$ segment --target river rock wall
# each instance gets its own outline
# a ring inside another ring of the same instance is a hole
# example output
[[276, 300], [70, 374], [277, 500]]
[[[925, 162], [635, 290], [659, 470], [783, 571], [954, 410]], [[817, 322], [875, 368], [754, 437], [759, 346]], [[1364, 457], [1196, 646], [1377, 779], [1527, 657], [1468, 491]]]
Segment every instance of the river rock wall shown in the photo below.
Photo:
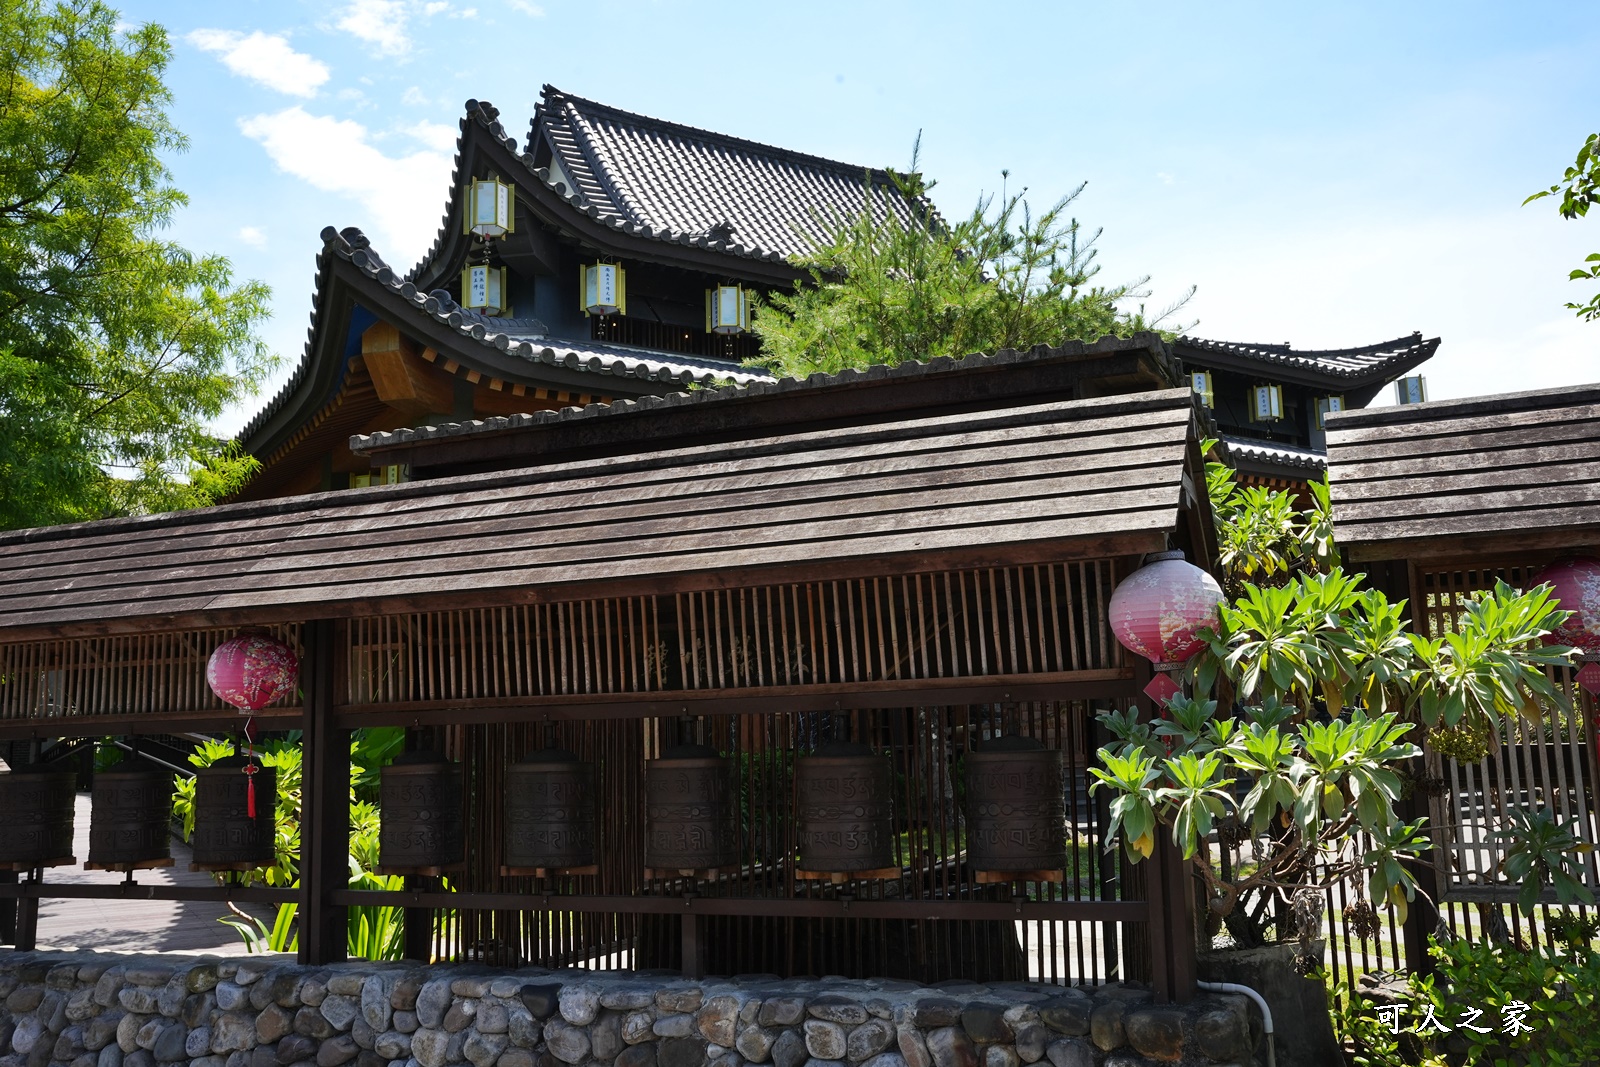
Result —
[[358, 962], [322, 967], [299, 966], [288, 956], [210, 958], [0, 952], [0, 1067], [610, 1067], [1091, 1067], [1251, 1065], [1260, 1028], [1244, 998], [1203, 995], [1189, 1006], [1154, 1005], [1149, 992], [1130, 984], [1075, 988], [1023, 983], [919, 985], [892, 980], [786, 979], [763, 975], [689, 981], [673, 975]]

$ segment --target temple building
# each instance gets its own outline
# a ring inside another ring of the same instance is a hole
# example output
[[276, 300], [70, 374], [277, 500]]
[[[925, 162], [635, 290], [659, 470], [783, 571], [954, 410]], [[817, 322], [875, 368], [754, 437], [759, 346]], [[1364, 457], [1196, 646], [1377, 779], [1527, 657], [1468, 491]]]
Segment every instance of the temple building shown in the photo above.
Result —
[[[287, 385], [243, 428], [239, 443], [264, 466], [238, 499], [257, 500], [432, 476], [422, 469], [389, 431], [411, 428], [435, 437], [501, 433], [519, 416], [717, 386], [771, 382], [767, 372], [745, 364], [760, 348], [749, 319], [753, 299], [804, 277], [795, 260], [815, 247], [836, 223], [870, 208], [908, 220], [936, 212], [931, 203], [905, 195], [886, 170], [843, 163], [626, 112], [545, 87], [523, 145], [507, 135], [495, 106], [468, 101], [439, 235], [423, 260], [403, 274], [390, 266], [359, 230], [324, 229], [307, 348]], [[1416, 336], [1349, 351], [1298, 352], [1285, 345], [1242, 345], [1180, 338], [1173, 350], [1247, 477], [1279, 485], [1313, 477], [1323, 468], [1321, 411], [1364, 406], [1383, 385], [1429, 358], [1439, 343]], [[434, 458], [439, 472], [484, 464]]]

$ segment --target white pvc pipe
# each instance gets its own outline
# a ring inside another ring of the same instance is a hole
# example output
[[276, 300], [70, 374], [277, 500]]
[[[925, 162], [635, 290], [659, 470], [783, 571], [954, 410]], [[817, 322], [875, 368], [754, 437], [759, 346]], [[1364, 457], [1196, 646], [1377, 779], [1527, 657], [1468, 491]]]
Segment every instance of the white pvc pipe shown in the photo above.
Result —
[[1267, 1067], [1275, 1067], [1274, 1029], [1271, 1011], [1265, 999], [1253, 988], [1236, 983], [1196, 981], [1197, 988], [1211, 992], [1237, 994], [1247, 996], [1257, 1005], [1263, 1015], [1263, 1029], [1267, 1044]]

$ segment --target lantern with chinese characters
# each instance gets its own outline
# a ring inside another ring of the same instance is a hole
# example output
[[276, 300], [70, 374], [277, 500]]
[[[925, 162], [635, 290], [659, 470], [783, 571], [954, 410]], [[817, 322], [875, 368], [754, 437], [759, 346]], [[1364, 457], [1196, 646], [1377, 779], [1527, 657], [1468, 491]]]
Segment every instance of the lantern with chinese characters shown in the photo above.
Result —
[[1600, 559], [1586, 557], [1560, 560], [1540, 572], [1533, 580], [1533, 585], [1550, 584], [1561, 607], [1572, 613], [1563, 624], [1546, 637], [1546, 643], [1570, 646], [1579, 650], [1586, 662], [1577, 675], [1578, 682], [1591, 693], [1600, 695]]
[[617, 314], [626, 314], [626, 291], [625, 272], [619, 264], [601, 263], [580, 266], [580, 288], [582, 309], [589, 315], [602, 316]]
[[512, 186], [494, 179], [472, 181], [468, 187], [463, 221], [465, 233], [487, 238], [498, 238], [514, 231], [514, 195]]
[[721, 334], [738, 334], [748, 331], [750, 322], [749, 297], [739, 285], [724, 285], [706, 291], [706, 332]]
[[1220, 626], [1219, 606], [1225, 598], [1219, 585], [1206, 571], [1187, 562], [1182, 552], [1164, 552], [1151, 555], [1146, 565], [1121, 582], [1113, 593], [1107, 610], [1112, 632], [1124, 647], [1152, 661], [1158, 673], [1145, 690], [1157, 703], [1167, 703], [1181, 688], [1169, 677], [1205, 646], [1198, 630], [1208, 627], [1215, 629]]
[[499, 315], [508, 308], [505, 269], [484, 264], [468, 265], [461, 274], [462, 307], [477, 310], [489, 316]]

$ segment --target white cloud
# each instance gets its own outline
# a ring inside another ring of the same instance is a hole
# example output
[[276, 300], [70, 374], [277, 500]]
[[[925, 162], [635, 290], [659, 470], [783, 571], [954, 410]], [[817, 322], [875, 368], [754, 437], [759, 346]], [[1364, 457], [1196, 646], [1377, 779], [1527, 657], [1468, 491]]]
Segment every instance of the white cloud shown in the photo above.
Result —
[[349, 33], [370, 45], [378, 56], [404, 56], [410, 52], [413, 44], [407, 30], [412, 8], [403, 0], [354, 0], [336, 22], [337, 28]]
[[407, 127], [402, 127], [402, 132], [409, 134], [428, 147], [442, 152], [453, 153], [458, 139], [458, 126], [431, 122], [424, 120]]
[[421, 107], [428, 106], [431, 102], [427, 96], [416, 86], [412, 86], [406, 89], [401, 99], [402, 104], [411, 107]]
[[244, 226], [238, 232], [237, 237], [246, 244], [255, 247], [265, 247], [267, 240], [265, 232], [260, 228], [253, 226]]
[[546, 14], [542, 7], [527, 0], [507, 0], [509, 7], [531, 17], [542, 17]]
[[315, 57], [294, 50], [283, 35], [270, 35], [257, 31], [246, 36], [236, 31], [202, 28], [187, 34], [188, 42], [206, 52], [217, 54], [222, 62], [231, 72], [283, 93], [309, 98], [315, 96], [318, 88], [330, 78], [329, 68]]
[[240, 119], [239, 128], [248, 137], [260, 142], [278, 168], [322, 190], [350, 197], [361, 205], [365, 214], [355, 220], [374, 237], [376, 249], [391, 265], [405, 265], [420, 256], [434, 239], [451, 170], [451, 155], [425, 149], [397, 157], [388, 156], [369, 143], [369, 131], [358, 122], [308, 114], [300, 105], [279, 112]]

